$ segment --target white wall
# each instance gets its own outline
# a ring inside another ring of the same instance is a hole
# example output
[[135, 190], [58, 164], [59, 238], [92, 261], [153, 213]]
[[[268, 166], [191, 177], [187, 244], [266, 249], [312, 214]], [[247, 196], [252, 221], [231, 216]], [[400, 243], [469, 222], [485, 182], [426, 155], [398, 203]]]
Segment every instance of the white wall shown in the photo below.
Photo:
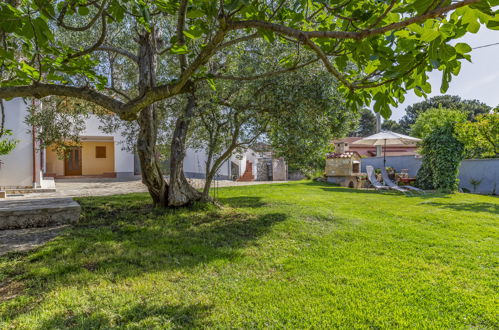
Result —
[[0, 170], [0, 187], [31, 187], [33, 184], [33, 156], [32, 137], [29, 126], [24, 123], [25, 118], [27, 114], [27, 106], [22, 99], [18, 98], [10, 101], [4, 101], [6, 121], [5, 127], [13, 131], [13, 138], [19, 140], [15, 149], [8, 155], [0, 156], [3, 164]]
[[[189, 147], [186, 151], [186, 155], [184, 159], [184, 170], [186, 177], [204, 178], [206, 165], [207, 156], [205, 150], [196, 150]], [[222, 164], [218, 173], [221, 176], [225, 179], [230, 177], [230, 160], [228, 160]]]

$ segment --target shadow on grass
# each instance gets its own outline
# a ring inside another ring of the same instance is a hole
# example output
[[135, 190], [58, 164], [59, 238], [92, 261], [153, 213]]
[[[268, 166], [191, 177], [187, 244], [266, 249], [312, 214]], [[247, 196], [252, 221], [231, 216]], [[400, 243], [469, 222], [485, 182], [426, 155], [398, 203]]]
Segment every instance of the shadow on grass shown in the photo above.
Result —
[[[153, 208], [147, 195], [140, 194], [105, 197], [83, 198], [78, 199], [82, 207], [81, 222], [58, 238], [32, 253], [8, 256], [18, 260], [11, 269], [4, 269], [1, 275], [5, 281], [20, 281], [28, 288], [33, 288], [23, 293], [29, 296], [40, 296], [57, 288], [72, 285], [85, 285], [92, 281], [108, 281], [113, 283], [117, 281], [159, 271], [167, 271], [184, 270], [216, 260], [231, 260], [242, 255], [242, 248], [251, 245], [257, 245], [258, 238], [270, 231], [273, 225], [286, 219], [286, 215], [281, 213], [269, 213], [254, 215], [230, 208], [219, 209], [211, 205], [199, 204], [189, 209], [162, 210]], [[156, 311], [143, 312], [148, 315], [157, 314], [170, 315], [181, 324], [187, 325], [209, 307], [197, 306], [163, 306]], [[60, 315], [47, 324], [47, 328], [62, 324], [76, 318], [81, 327], [90, 328], [102, 323], [106, 328], [107, 316], [97, 315], [85, 319], [85, 315]], [[229, 198], [224, 200], [234, 206], [260, 207], [263, 203], [257, 198], [250, 198], [245, 202], [241, 199]], [[25, 308], [19, 309], [14, 304], [0, 311], [0, 319], [4, 317], [14, 319], [23, 314]], [[136, 310], [133, 315], [142, 313]]]
[[238, 208], [257, 208], [262, 207], [266, 205], [266, 203], [262, 202], [260, 197], [248, 196], [238, 196], [240, 197], [220, 198], [219, 200], [220, 202], [231, 207]]
[[429, 205], [442, 208], [451, 209], [457, 211], [482, 212], [486, 212], [494, 214], [499, 216], [499, 204], [482, 202], [480, 203], [448, 203], [428, 202], [423, 205]]
[[42, 322], [38, 325], [40, 329], [55, 329], [63, 327], [68, 328], [91, 329], [108, 329], [118, 327], [143, 329], [152, 328], [167, 328], [205, 327], [209, 325], [203, 322], [203, 318], [208, 314], [212, 307], [208, 305], [173, 305], [149, 306], [143, 303], [136, 303], [121, 310], [119, 317], [111, 318], [109, 314], [103, 313], [93, 313], [89, 315], [83, 313], [75, 314], [70, 312], [57, 314], [51, 318]]
[[441, 192], [427, 192], [423, 194], [416, 192], [410, 191], [406, 194], [393, 190], [358, 189], [350, 188], [334, 185], [328, 183], [322, 182], [314, 182], [303, 183], [306, 185], [312, 186], [319, 187], [324, 191], [340, 193], [366, 194], [374, 194], [392, 196], [397, 196], [414, 197], [423, 199], [436, 198], [450, 198], [449, 194]]

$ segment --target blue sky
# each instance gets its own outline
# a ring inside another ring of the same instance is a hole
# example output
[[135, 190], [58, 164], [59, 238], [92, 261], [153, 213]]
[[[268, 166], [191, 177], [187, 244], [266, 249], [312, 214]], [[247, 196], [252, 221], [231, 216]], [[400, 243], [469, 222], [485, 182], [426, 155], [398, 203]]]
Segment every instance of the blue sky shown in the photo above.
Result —
[[[472, 63], [466, 61], [462, 62], [462, 67], [459, 76], [454, 77], [446, 94], [457, 95], [465, 99], [477, 99], [491, 106], [499, 105], [499, 45], [477, 49], [471, 51]], [[488, 44], [499, 42], [499, 31], [495, 31], [489, 30], [482, 26], [480, 30], [477, 34], [469, 34], [460, 39], [459, 42], [466, 42], [472, 47], [476, 47]], [[407, 94], [405, 102], [392, 109], [392, 114], [391, 119], [398, 120], [405, 114], [404, 110], [408, 105], [425, 100], [412, 93]], [[430, 96], [441, 95], [440, 91], [441, 71], [435, 71], [429, 74], [432, 87], [432, 92]]]

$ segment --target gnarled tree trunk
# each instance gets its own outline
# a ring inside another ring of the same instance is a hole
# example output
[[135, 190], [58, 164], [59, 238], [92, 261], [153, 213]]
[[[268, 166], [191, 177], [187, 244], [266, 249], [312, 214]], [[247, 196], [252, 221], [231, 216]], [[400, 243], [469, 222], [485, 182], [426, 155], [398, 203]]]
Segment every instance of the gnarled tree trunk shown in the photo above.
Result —
[[193, 95], [189, 95], [186, 106], [183, 113], [177, 120], [175, 129], [173, 135], [171, 147], [170, 168], [170, 175], [168, 195], [168, 206], [182, 206], [200, 200], [202, 196], [200, 192], [193, 188], [186, 179], [183, 169], [183, 163], [185, 156], [185, 145], [189, 126], [192, 120], [195, 109], [195, 100]]
[[[142, 181], [147, 187], [155, 206], [168, 207], [168, 186], [165, 180], [159, 164], [158, 154], [156, 149], [158, 125], [154, 104], [141, 110], [138, 117], [137, 122], [139, 126], [139, 131], [137, 143], [137, 150], [141, 166]], [[150, 33], [144, 31], [139, 38], [139, 52], [138, 56], [139, 62], [139, 92], [143, 93], [148, 89], [154, 87], [156, 83], [156, 55], [154, 49], [154, 32]]]
[[155, 206], [168, 207], [168, 187], [160, 167], [156, 149], [157, 133], [157, 128], [156, 117], [153, 106], [151, 106], [144, 109], [140, 112], [138, 120], [139, 126], [139, 132], [137, 144], [137, 151], [139, 156], [141, 168], [142, 181], [147, 187]]

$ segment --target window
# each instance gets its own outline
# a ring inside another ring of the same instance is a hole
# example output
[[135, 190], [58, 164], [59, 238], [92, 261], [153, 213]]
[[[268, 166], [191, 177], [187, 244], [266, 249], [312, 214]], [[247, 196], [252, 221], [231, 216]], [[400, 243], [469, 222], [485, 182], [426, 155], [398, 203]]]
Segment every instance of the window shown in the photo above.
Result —
[[104, 146], [97, 146], [96, 149], [96, 158], [106, 158], [106, 147]]

